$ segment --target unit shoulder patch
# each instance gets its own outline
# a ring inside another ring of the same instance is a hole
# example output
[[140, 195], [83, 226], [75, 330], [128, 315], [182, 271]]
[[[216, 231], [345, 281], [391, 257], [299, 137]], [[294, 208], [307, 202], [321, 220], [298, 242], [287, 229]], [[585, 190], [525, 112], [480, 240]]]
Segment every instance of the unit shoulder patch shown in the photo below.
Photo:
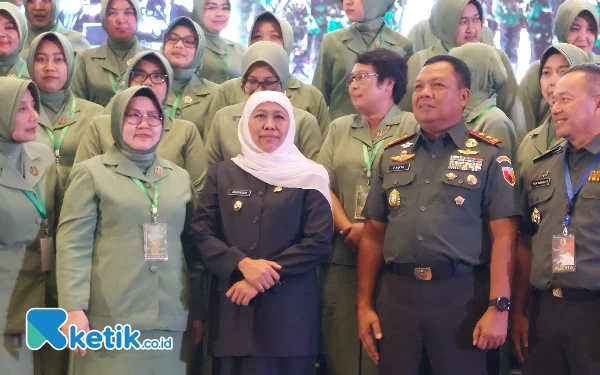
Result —
[[488, 144], [495, 145], [501, 143], [501, 140], [485, 134], [481, 132], [477, 131], [471, 131], [470, 134], [475, 137]]
[[405, 135], [390, 142], [385, 148], [386, 149], [398, 143], [411, 138], [416, 134], [414, 131], [413, 133], [406, 135]]

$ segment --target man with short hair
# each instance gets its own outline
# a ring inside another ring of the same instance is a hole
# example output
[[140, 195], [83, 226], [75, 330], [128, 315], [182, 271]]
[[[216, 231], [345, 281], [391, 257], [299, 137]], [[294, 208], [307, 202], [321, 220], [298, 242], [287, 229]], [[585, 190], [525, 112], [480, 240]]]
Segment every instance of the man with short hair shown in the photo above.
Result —
[[[504, 343], [507, 331], [510, 290], [509, 280], [513, 267], [517, 223], [514, 185], [516, 181], [510, 161], [498, 140], [479, 132], [468, 132], [461, 115], [469, 97], [470, 75], [468, 68], [462, 61], [452, 56], [440, 55], [428, 60], [416, 79], [412, 98], [415, 117], [422, 129], [416, 133], [407, 134], [390, 143], [384, 151], [363, 212], [366, 219], [358, 253], [357, 309], [360, 337], [364, 348], [379, 366], [379, 374], [417, 374], [425, 346], [433, 375], [486, 374], [486, 350], [497, 348]], [[374, 291], [382, 268], [380, 289], [374, 299]]]

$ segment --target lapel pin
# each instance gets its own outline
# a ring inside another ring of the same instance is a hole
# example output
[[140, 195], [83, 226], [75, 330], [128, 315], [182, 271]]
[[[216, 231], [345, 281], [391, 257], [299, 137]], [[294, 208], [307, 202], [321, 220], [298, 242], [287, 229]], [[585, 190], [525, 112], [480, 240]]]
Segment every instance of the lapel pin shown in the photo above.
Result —
[[39, 172], [38, 168], [34, 166], [33, 165], [30, 169], [30, 173], [34, 176], [38, 176]]
[[189, 96], [185, 96], [183, 100], [185, 104], [189, 104], [192, 103], [192, 98]]
[[465, 199], [461, 196], [457, 196], [455, 199], [455, 203], [458, 205], [463, 205], [463, 204], [465, 201]]
[[160, 177], [163, 176], [163, 168], [160, 166], [156, 166], [154, 170], [156, 175]]
[[274, 187], [273, 191], [276, 193], [280, 192], [284, 189], [282, 187], [278, 186], [276, 187]]
[[237, 212], [241, 210], [242, 206], [242, 202], [240, 201], [235, 201], [233, 208], [235, 209], [233, 210]]

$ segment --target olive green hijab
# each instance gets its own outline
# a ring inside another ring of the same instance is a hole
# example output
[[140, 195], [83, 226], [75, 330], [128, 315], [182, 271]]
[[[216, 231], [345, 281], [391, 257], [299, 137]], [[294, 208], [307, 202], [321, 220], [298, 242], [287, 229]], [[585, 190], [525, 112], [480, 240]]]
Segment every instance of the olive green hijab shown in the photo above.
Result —
[[555, 33], [559, 42], [563, 43], [567, 43], [567, 35], [574, 21], [580, 14], [582, 12], [586, 11], [590, 13], [596, 22], [596, 28], [598, 28], [600, 22], [598, 12], [594, 6], [585, 0], [568, 0], [562, 3], [558, 9], [555, 20]]
[[289, 57], [285, 50], [279, 45], [275, 43], [266, 41], [261, 41], [251, 45], [242, 58], [242, 70], [244, 78], [248, 74], [250, 69], [255, 62], [263, 62], [269, 65], [275, 72], [278, 76], [283, 90], [287, 89], [290, 80], [289, 65]]
[[[220, 37], [219, 33], [214, 33], [207, 30], [203, 22], [206, 0], [194, 0], [194, 5], [192, 13], [193, 14], [192, 18], [200, 25], [204, 32], [207, 44], [209, 44], [215, 49], [221, 51], [225, 50], [225, 44], [224, 40]], [[231, 5], [230, 1], [226, 1], [229, 6], [231, 9]]]
[[[172, 86], [175, 93], [181, 93], [185, 87], [202, 66], [202, 60], [206, 44], [204, 33], [202, 29], [198, 24], [188, 17], [183, 16], [175, 19], [165, 31], [163, 41], [163, 54], [167, 36], [176, 26], [186, 26], [196, 33], [197, 38], [196, 53], [189, 65], [183, 68], [172, 68], [173, 74], [173, 86]], [[168, 75], [168, 68], [165, 69]], [[169, 75], [169, 80], [171, 76]]]
[[131, 60], [130, 64], [127, 69], [125, 73], [124, 78], [120, 84], [119, 89], [123, 91], [129, 87], [129, 83], [131, 79], [131, 74], [141, 60], [145, 60], [150, 58], [154, 58], [156, 60], [162, 65], [166, 75], [167, 75], [166, 84], [167, 82], [167, 92], [163, 101], [162, 102], [162, 106], [166, 106], [169, 91], [173, 88], [173, 71], [167, 59], [160, 53], [156, 51], [143, 51], [136, 54]]
[[263, 11], [256, 16], [250, 30], [248, 37], [248, 46], [252, 46], [252, 35], [257, 24], [258, 23], [265, 20], [273, 20], [278, 23], [281, 29], [283, 43], [283, 47], [289, 56], [292, 52], [294, 41], [294, 35], [292, 27], [286, 19], [276, 14], [269, 11]]
[[483, 15], [481, 4], [475, 0], [436, 0], [432, 8], [429, 20], [432, 32], [443, 44], [447, 50], [457, 47], [456, 41], [457, 35], [457, 29], [460, 23], [463, 10], [469, 3], [473, 3], [477, 8], [480, 15]]
[[468, 67], [471, 73], [470, 97], [464, 110], [463, 116], [466, 118], [470, 115], [474, 108], [486, 100], [491, 98], [495, 98], [498, 91], [504, 87], [507, 79], [507, 73], [500, 57], [494, 47], [481, 43], [468, 43], [450, 50], [449, 55], [461, 59]]
[[[118, 92], [115, 95], [111, 112], [111, 132], [117, 149], [130, 160], [142, 169], [149, 167], [156, 157], [156, 151], [164, 133], [164, 111], [158, 99], [150, 87], [140, 86], [136, 86]], [[131, 100], [137, 96], [144, 96], [150, 98], [163, 119], [163, 131], [159, 140], [151, 149], [143, 151], [134, 149], [123, 140], [123, 125], [127, 108]]]
[[[27, 23], [29, 28], [33, 33], [38, 34], [53, 30], [54, 32], [59, 22], [58, 20], [59, 12], [59, 4], [60, 0], [51, 0], [52, 5], [52, 9], [49, 22], [45, 27], [39, 28], [33, 26], [31, 22], [27, 18]], [[27, 16], [27, 8], [25, 5], [25, 13]]]
[[19, 8], [12, 4], [7, 2], [0, 2], [0, 13], [8, 14], [14, 21], [17, 27], [19, 35], [19, 47], [9, 55], [0, 57], [0, 73], [2, 76], [6, 76], [13, 66], [18, 63], [25, 61], [19, 56], [27, 39], [28, 35], [27, 22], [25, 17]]
[[67, 79], [61, 89], [56, 92], [46, 92], [40, 90], [41, 100], [44, 107], [52, 122], [55, 122], [56, 118], [62, 111], [70, 93], [69, 87], [74, 71], [74, 52], [70, 43], [66, 37], [59, 33], [55, 32], [46, 32], [41, 34], [32, 41], [27, 62], [28, 69], [30, 77], [34, 77], [34, 63], [37, 50], [43, 40], [53, 41], [58, 43], [64, 55], [67, 66]]
[[[118, 41], [108, 36], [107, 43], [110, 48], [121, 60], [125, 58], [130, 49], [139, 41], [136, 35], [132, 39], [125, 41]], [[101, 0], [101, 10], [99, 15], [102, 26], [104, 30], [108, 33], [106, 16], [107, 10], [111, 0]], [[138, 0], [128, 0], [134, 9], [137, 23], [139, 24], [140, 19], [141, 9]]]

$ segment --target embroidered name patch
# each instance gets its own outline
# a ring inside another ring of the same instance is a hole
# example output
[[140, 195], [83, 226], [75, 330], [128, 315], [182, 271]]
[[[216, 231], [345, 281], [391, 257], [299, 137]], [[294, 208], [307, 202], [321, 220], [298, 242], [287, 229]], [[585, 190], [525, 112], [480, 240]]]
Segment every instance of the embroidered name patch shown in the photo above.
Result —
[[542, 187], [546, 186], [550, 186], [550, 180], [551, 179], [548, 178], [544, 179], [536, 180], [532, 181], [532, 188]]
[[410, 164], [401, 164], [399, 165], [390, 165], [388, 169], [388, 172], [407, 171], [410, 169]]
[[245, 190], [231, 189], [228, 191], [228, 195], [231, 196], [242, 196], [247, 197], [251, 196], [251, 190]]

